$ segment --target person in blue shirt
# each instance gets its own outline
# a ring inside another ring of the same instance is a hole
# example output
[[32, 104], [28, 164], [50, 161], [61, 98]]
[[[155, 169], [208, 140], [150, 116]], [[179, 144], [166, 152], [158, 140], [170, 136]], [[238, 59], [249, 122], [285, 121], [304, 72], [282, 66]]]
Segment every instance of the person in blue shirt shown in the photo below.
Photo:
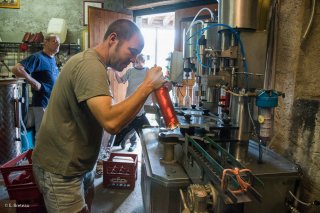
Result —
[[35, 53], [29, 56], [18, 63], [13, 67], [12, 72], [18, 77], [25, 78], [27, 82], [31, 85], [32, 91], [32, 109], [34, 117], [35, 127], [35, 131], [37, 132], [40, 126], [43, 115], [46, 108], [54, 85], [59, 73], [59, 72], [54, 55], [59, 52], [60, 43], [60, 39], [57, 35], [49, 33], [45, 38], [43, 46], [43, 50]]

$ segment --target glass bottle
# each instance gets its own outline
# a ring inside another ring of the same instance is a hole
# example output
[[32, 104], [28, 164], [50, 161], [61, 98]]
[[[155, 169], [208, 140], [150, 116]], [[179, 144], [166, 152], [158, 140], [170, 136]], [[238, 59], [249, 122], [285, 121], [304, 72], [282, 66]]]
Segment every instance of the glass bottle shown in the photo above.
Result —
[[191, 107], [191, 98], [189, 94], [189, 87], [190, 86], [186, 85], [186, 91], [185, 95], [183, 99], [183, 103], [184, 107], [189, 108]]
[[175, 86], [173, 86], [173, 91], [172, 98], [173, 106], [175, 107], [179, 107], [179, 100], [177, 94], [177, 87]]
[[168, 88], [164, 86], [161, 87], [155, 91], [155, 94], [160, 110], [165, 122], [167, 128], [172, 130], [173, 129], [177, 128], [179, 124], [178, 117], [177, 119], [176, 113], [173, 107], [172, 102], [169, 95]]
[[200, 98], [199, 95], [199, 90], [198, 79], [197, 76], [194, 84], [192, 88], [192, 102], [191, 104], [192, 108], [199, 107]]

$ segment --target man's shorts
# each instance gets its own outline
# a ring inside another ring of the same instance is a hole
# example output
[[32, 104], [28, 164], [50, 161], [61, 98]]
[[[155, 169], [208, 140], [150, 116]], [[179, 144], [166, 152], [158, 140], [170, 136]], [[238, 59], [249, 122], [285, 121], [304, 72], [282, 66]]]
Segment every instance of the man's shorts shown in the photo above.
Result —
[[93, 187], [94, 179], [94, 175], [93, 171], [88, 172], [81, 176], [76, 176], [68, 177], [56, 174], [51, 173], [44, 170], [37, 165], [33, 164], [33, 172], [38, 186], [40, 191], [43, 195], [45, 203], [48, 213], [55, 212], [80, 212], [86, 205], [85, 201], [85, 197], [88, 192], [89, 187]]

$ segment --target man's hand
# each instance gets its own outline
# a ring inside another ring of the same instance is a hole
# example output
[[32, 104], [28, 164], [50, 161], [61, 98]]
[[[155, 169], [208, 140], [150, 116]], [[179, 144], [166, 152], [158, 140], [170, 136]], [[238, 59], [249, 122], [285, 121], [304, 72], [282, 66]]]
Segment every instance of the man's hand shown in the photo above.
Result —
[[151, 87], [153, 91], [154, 90], [159, 88], [166, 82], [165, 80], [162, 72], [162, 68], [158, 66], [155, 66], [153, 67], [147, 71], [146, 78], [145, 76], [144, 83], [145, 83]]
[[13, 67], [12, 71], [17, 77], [21, 77], [26, 79], [27, 81], [31, 86], [33, 90], [38, 91], [41, 89], [41, 85], [38, 81], [31, 77], [31, 75], [27, 73], [25, 69], [22, 65], [23, 64], [18, 63]]
[[41, 87], [41, 84], [37, 81], [34, 79], [33, 80], [35, 81], [30, 82], [30, 84], [33, 90], [38, 91], [40, 91]]

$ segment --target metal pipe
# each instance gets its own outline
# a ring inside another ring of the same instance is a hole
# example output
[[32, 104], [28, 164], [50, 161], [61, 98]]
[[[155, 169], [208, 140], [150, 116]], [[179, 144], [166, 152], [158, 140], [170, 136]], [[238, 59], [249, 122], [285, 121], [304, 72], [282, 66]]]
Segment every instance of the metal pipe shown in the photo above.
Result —
[[266, 59], [265, 71], [264, 84], [263, 88], [268, 90], [272, 90], [274, 87], [275, 70], [276, 58], [276, 51], [277, 41], [278, 21], [277, 15], [278, 13], [278, 0], [275, 0], [270, 11], [269, 19], [268, 34], [267, 50]]

